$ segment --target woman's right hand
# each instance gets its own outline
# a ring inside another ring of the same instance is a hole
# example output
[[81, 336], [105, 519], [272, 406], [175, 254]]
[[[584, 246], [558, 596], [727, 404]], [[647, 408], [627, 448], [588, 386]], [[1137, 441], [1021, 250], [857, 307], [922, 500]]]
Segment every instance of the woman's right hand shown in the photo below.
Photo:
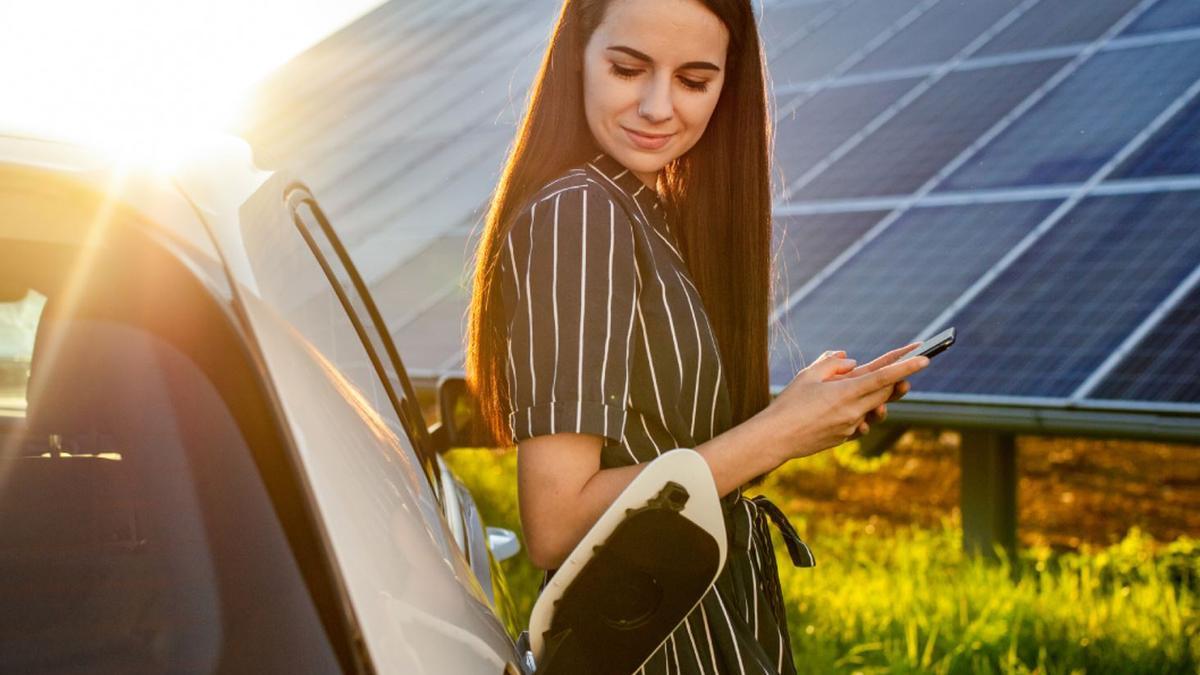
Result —
[[[868, 413], [892, 399], [895, 385], [928, 366], [929, 357], [917, 357], [880, 366], [856, 376], [852, 374], [857, 362], [846, 358], [844, 352], [827, 352], [800, 371], [778, 396], [761, 413], [781, 438], [780, 462], [812, 455], [845, 442], [855, 436]], [[912, 345], [897, 351], [902, 353], [910, 349]]]

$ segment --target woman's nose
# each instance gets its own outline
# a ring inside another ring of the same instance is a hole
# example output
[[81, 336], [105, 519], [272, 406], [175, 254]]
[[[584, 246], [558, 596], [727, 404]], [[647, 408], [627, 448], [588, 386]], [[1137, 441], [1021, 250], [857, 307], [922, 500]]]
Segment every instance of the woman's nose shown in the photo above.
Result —
[[673, 115], [673, 103], [671, 97], [670, 82], [661, 82], [658, 78], [654, 78], [648, 84], [639, 103], [639, 115], [651, 123], [656, 124], [669, 120]]

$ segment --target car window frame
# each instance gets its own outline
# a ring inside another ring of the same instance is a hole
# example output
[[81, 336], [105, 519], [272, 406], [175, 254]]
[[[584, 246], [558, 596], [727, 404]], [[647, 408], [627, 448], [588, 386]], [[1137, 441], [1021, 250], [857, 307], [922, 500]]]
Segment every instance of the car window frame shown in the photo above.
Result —
[[[316, 198], [305, 184], [297, 181], [285, 186], [283, 198], [293, 223], [305, 241], [351, 322], [391, 405], [395, 411], [420, 463], [427, 482], [444, 511], [446, 499], [439, 471], [437, 453], [406, 369], [371, 294], [357, 268]], [[359, 302], [368, 315], [365, 320], [361, 317], [341, 279], [333, 269], [328, 255], [317, 239], [318, 234], [328, 244], [336, 260], [348, 277]], [[306, 206], [316, 224], [308, 223], [303, 212]], [[372, 336], [382, 345], [385, 354], [380, 355]], [[401, 392], [396, 391], [393, 381], [400, 383]], [[388, 372], [388, 367], [395, 374], [394, 381]]]

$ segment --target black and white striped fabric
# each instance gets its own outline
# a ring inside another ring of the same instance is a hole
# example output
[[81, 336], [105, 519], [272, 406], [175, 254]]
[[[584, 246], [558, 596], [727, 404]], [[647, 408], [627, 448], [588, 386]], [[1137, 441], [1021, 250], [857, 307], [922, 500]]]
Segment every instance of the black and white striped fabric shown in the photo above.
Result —
[[[547, 184], [528, 202], [507, 237], [501, 263], [502, 292], [508, 335], [509, 422], [514, 443], [534, 436], [564, 432], [590, 433], [602, 437], [601, 466], [607, 468], [644, 462], [676, 447], [694, 447], [729, 428], [731, 417], [724, 367], [708, 319], [656, 193], [610, 155], [602, 153]], [[731, 544], [726, 565], [713, 589], [638, 673], [795, 673], [767, 521], [779, 524], [795, 564], [812, 566], [811, 553], [775, 506], [762, 498], [744, 499], [740, 489], [723, 498]]]

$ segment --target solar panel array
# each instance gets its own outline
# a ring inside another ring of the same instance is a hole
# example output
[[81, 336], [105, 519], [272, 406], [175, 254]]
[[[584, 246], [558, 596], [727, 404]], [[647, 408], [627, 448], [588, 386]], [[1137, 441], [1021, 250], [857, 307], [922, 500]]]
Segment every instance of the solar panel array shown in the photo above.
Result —
[[[776, 115], [778, 301], [772, 316], [771, 383], [782, 387], [808, 361], [826, 349], [844, 349], [861, 361], [953, 324], [961, 342], [912, 380], [914, 399], [1200, 413], [1200, 3], [1195, 0], [791, 0], [756, 4], [771, 77]], [[558, 0], [496, 0], [455, 3], [392, 0], [303, 54], [264, 86], [246, 136], [265, 163], [291, 163], [313, 188], [362, 267], [409, 367], [417, 377], [460, 369], [473, 228], [478, 226], [557, 10]]]

